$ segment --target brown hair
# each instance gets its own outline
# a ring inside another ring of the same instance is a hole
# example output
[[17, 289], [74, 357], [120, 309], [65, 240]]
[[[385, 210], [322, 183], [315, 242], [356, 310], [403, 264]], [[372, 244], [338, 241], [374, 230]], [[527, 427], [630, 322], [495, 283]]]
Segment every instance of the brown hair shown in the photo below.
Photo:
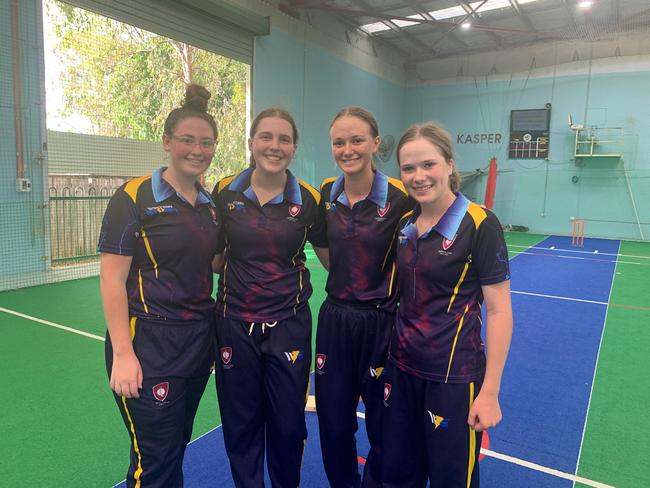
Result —
[[[365, 108], [357, 106], [351, 106], [341, 109], [334, 117], [330, 125], [330, 131], [337, 119], [347, 116], [351, 116], [356, 117], [367, 123], [370, 129], [370, 132], [373, 139], [379, 137], [379, 130], [377, 121], [373, 114]], [[373, 171], [375, 168], [374, 153], [371, 162]]]
[[183, 120], [189, 118], [199, 118], [206, 121], [213, 129], [215, 140], [218, 136], [218, 129], [215, 119], [207, 111], [208, 102], [211, 97], [211, 93], [203, 86], [195, 84], [191, 84], [186, 87], [185, 100], [181, 107], [173, 109], [166, 118], [164, 126], [164, 134], [171, 137], [177, 125]]
[[428, 122], [421, 124], [415, 124], [409, 127], [399, 140], [396, 151], [398, 166], [400, 163], [400, 152], [402, 147], [407, 143], [416, 139], [421, 138], [426, 140], [436, 146], [445, 159], [447, 163], [452, 165], [452, 173], [449, 177], [449, 185], [452, 192], [458, 192], [461, 185], [461, 177], [454, 162], [455, 156], [451, 136], [445, 129], [433, 122]]
[[[265, 118], [276, 117], [285, 120], [291, 125], [292, 129], [293, 144], [297, 146], [298, 140], [298, 130], [295, 121], [289, 111], [283, 108], [277, 107], [269, 107], [258, 114], [252, 121], [249, 132], [249, 137], [254, 139], [259, 123]], [[255, 162], [251, 153], [250, 166], [255, 166]]]
[[346, 107], [339, 111], [334, 117], [330, 125], [330, 129], [339, 118], [346, 116], [351, 116], [358, 117], [369, 125], [371, 134], [373, 138], [379, 137], [379, 131], [378, 124], [373, 114], [369, 111], [361, 107], [355, 106], [349, 106], [351, 107]]

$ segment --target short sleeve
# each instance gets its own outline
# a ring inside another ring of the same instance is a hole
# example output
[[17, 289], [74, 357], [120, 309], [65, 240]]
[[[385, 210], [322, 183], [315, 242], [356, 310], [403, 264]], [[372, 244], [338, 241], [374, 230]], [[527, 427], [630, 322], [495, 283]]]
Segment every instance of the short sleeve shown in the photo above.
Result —
[[487, 212], [487, 218], [483, 220], [477, 231], [473, 245], [472, 258], [474, 264], [477, 270], [479, 281], [481, 285], [487, 285], [499, 283], [510, 279], [510, 275], [508, 254], [503, 232], [500, 223], [495, 215], [491, 212]]
[[135, 243], [138, 238], [138, 233], [140, 228], [140, 224], [135, 204], [131, 197], [125, 192], [123, 187], [120, 187], [110, 200], [103, 218], [97, 249], [98, 252], [128, 256], [132, 256], [134, 252]]
[[219, 183], [217, 183], [214, 188], [212, 192], [212, 199], [215, 204], [219, 222], [220, 222], [220, 231], [218, 234], [217, 242], [215, 250], [216, 255], [223, 253], [225, 250], [226, 245], [225, 236], [226, 232], [225, 219], [223, 219], [223, 213], [222, 196], [219, 192]]
[[311, 228], [308, 237], [309, 240], [312, 245], [319, 248], [328, 248], [329, 246], [327, 232], [327, 227], [325, 203], [325, 199], [321, 196], [319, 204], [317, 208], [317, 212], [314, 224]]

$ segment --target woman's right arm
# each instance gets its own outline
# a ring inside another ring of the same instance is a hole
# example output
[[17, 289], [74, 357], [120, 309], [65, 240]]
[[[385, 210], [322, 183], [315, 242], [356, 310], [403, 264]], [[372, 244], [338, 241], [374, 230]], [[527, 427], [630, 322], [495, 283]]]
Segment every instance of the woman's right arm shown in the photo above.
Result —
[[329, 248], [317, 247], [312, 245], [313, 248], [317, 257], [323, 266], [328, 272], [329, 270], [330, 261], [329, 258]]
[[126, 285], [126, 281], [133, 256], [125, 256], [107, 253], [102, 253], [100, 261], [100, 284], [104, 313], [113, 350], [113, 363], [110, 378], [110, 387], [117, 395], [129, 398], [139, 398], [139, 391], [142, 387], [143, 377], [141, 366], [134, 352], [130, 329]]

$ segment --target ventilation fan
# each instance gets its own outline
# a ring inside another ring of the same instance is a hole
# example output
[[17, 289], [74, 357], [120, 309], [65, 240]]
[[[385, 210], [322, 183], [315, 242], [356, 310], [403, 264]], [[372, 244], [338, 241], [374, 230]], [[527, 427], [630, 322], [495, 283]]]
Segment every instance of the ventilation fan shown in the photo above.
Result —
[[395, 147], [395, 138], [391, 135], [385, 135], [381, 140], [377, 153], [377, 157], [383, 162], [388, 162], [392, 155], [393, 151]]

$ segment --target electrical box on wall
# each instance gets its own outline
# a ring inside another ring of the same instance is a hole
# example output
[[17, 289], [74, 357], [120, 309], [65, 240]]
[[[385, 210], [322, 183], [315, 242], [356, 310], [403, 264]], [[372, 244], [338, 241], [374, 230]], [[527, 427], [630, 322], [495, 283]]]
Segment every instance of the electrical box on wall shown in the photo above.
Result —
[[25, 178], [17, 178], [16, 181], [16, 191], [19, 192], [27, 192], [31, 191], [31, 182], [29, 179]]

